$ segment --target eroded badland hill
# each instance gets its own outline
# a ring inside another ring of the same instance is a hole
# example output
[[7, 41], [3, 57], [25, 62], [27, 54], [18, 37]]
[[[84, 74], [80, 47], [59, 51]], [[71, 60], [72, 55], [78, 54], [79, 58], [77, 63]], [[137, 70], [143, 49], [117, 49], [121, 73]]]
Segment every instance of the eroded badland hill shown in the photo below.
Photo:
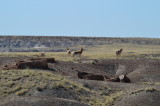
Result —
[[67, 47], [73, 47], [81, 45], [89, 46], [100, 45], [104, 45], [121, 44], [129, 44], [146, 45], [160, 45], [160, 39], [138, 38], [114, 38], [96, 37], [60, 37], [42, 36], [0, 36], [0, 51], [25, 52], [30, 51], [34, 52], [43, 51], [49, 51], [51, 52], [56, 51], [60, 52], [61, 51], [65, 51]]
[[[136, 38], [100, 38], [78, 37], [46, 37], [24, 36], [0, 36], [0, 42], [1, 50], [0, 57], [0, 106], [159, 106], [160, 102], [159, 97], [160, 99], [160, 39]], [[73, 51], [78, 50], [83, 47], [84, 49], [80, 57], [79, 55], [72, 56], [66, 53], [66, 47]], [[123, 50], [117, 59], [116, 50], [123, 49]], [[43, 50], [44, 55], [40, 54]]]

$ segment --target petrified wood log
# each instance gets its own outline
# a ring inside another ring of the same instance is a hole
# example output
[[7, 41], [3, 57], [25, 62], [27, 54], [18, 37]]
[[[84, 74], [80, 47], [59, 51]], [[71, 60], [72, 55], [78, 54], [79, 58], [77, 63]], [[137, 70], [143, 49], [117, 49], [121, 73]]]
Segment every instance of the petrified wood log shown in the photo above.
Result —
[[49, 69], [48, 64], [49, 63], [55, 63], [55, 59], [53, 58], [45, 58], [41, 59], [31, 59], [26, 61], [22, 60], [16, 61], [13, 63], [9, 65], [5, 65], [2, 69], [4, 70], [17, 69], [24, 69], [28, 68], [35, 69]]

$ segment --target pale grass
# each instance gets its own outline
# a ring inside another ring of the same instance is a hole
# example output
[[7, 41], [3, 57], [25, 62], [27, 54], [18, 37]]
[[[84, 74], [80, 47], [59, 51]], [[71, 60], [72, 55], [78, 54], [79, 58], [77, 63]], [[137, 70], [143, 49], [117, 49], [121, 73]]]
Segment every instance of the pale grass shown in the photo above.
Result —
[[96, 97], [96, 96], [92, 98], [90, 98], [89, 103], [90, 105], [95, 106], [112, 106], [115, 102], [117, 100], [121, 98], [121, 96], [125, 93], [121, 91], [118, 92], [110, 94], [112, 95], [105, 96], [102, 98], [101, 99]]
[[141, 82], [140, 84], [152, 85], [156, 85], [160, 86], [160, 82]]
[[131, 92], [130, 95], [133, 94], [137, 94], [144, 91], [147, 92], [153, 92], [157, 90], [158, 89], [156, 89], [152, 87], [147, 87], [145, 88], [136, 90]]
[[[88, 46], [81, 46], [75, 47], [69, 48], [72, 50], [80, 50], [81, 47], [82, 47], [86, 50], [82, 53], [82, 57], [81, 59], [115, 59], [117, 58], [116, 55], [116, 51], [122, 48], [123, 48], [123, 51], [120, 57], [120, 59], [130, 59], [137, 58], [139, 56], [141, 57], [142, 54], [146, 55], [151, 54], [156, 54], [160, 55], [160, 46], [156, 45], [140, 45], [122, 44], [115, 44], [111, 45], [104, 45]], [[53, 56], [56, 60], [67, 61], [74, 61], [76, 59], [80, 59], [80, 58], [79, 57], [75, 57], [69, 56], [68, 57], [67, 52], [46, 52], [46, 56], [44, 57], [53, 58]], [[0, 56], [5, 57], [16, 57], [25, 56], [33, 58], [37, 58], [37, 55], [40, 55], [40, 52], [10, 52], [8, 53], [0, 53]], [[160, 59], [160, 57], [144, 57], [147, 58]]]
[[[54, 88], [52, 87], [58, 88], [62, 87], [68, 90], [72, 90], [76, 92], [81, 92], [79, 91], [83, 90], [87, 92], [91, 92], [90, 91], [89, 89], [84, 87], [80, 84], [76, 84], [78, 83], [72, 81], [68, 79], [63, 76], [63, 77], [59, 75], [55, 75], [54, 73], [48, 71], [46, 72], [44, 71], [27, 69], [25, 70], [0, 70], [1, 77], [0, 90], [0, 95], [2, 96], [6, 96], [12, 94], [20, 95], [24, 95], [28, 93], [28, 92], [32, 92], [34, 90], [38, 88], [45, 89], [45, 88], [52, 89]], [[13, 81], [13, 77], [14, 79], [18, 77], [21, 76], [22, 78]]]
[[[98, 90], [94, 90], [84, 87], [82, 84], [78, 83], [66, 78], [65, 76], [55, 75], [56, 74], [49, 71], [37, 70], [25, 69], [27, 70], [0, 70], [1, 77], [0, 90], [1, 99], [2, 97], [6, 97], [10, 95], [15, 95], [20, 96], [32, 94], [36, 90], [53, 89], [51, 90], [63, 89], [72, 92], [77, 93], [79, 100], [88, 104], [93, 104], [97, 106], [109, 106], [115, 102], [122, 94], [121, 92], [114, 93], [110, 95], [111, 94], [100, 95], [103, 94], [107, 91], [105, 90], [108, 89], [112, 91], [110, 88], [104, 86], [105, 89]], [[15, 78], [20, 77], [21, 75], [21, 79], [18, 79], [13, 81], [13, 77], [15, 80]]]

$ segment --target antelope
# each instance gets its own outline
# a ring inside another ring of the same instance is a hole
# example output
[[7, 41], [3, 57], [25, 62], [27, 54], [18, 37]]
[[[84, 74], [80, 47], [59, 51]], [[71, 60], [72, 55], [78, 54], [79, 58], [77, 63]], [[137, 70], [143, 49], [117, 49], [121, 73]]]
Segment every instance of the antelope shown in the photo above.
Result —
[[45, 57], [46, 56], [45, 53], [41, 53], [40, 56], [41, 57]]
[[84, 50], [82, 47], [80, 51], [72, 51], [71, 54], [73, 57], [76, 55], [80, 57], [81, 57], [81, 55]]
[[37, 56], [39, 58], [44, 58], [46, 56], [45, 53], [41, 53], [38, 55], [34, 55]]
[[71, 56], [71, 51], [68, 47], [67, 50], [67, 54]]
[[124, 49], [121, 49], [117, 51], [116, 50], [117, 60], [119, 55], [120, 56], [123, 50]]
[[36, 56], [38, 58], [44, 58], [46, 56], [45, 53], [39, 53], [41, 54], [34, 55], [32, 56]]

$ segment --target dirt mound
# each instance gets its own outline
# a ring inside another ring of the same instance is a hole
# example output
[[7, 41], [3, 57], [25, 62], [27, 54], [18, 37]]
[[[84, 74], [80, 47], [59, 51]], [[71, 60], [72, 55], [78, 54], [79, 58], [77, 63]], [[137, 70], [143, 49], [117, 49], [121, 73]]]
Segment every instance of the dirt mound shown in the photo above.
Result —
[[[81, 86], [91, 90], [95, 90], [96, 92], [89, 92], [83, 89], [74, 87], [76, 86], [68, 86], [68, 83], [60, 83], [57, 85], [53, 83], [54, 87], [47, 87], [42, 90], [42, 88], [35, 89], [37, 91], [32, 91], [30, 97], [20, 98], [11, 100], [0, 105], [3, 106], [42, 106], [46, 105], [51, 106], [49, 105], [72, 106], [70, 105], [77, 106], [84, 106], [86, 105], [75, 101], [81, 101], [80, 97], [87, 97], [85, 101], [92, 99], [90, 95], [95, 97], [97, 91], [101, 91], [98, 93], [103, 96], [103, 95], [107, 96], [109, 95], [113, 96], [113, 101], [115, 104], [119, 100], [119, 95], [112, 95], [116, 91], [123, 91], [122, 98], [115, 106], [150, 106], [159, 105], [160, 91], [156, 90], [149, 90], [143, 89], [138, 91], [134, 91], [135, 89], [139, 89], [143, 88], [152, 87], [159, 89], [158, 85], [154, 85], [154, 82], [159, 82], [160, 80], [160, 60], [153, 60], [149, 59], [139, 60], [99, 60], [96, 64], [90, 63], [76, 63], [72, 62], [56, 61], [50, 58], [49, 59], [43, 58], [45, 59], [28, 59], [27, 61], [23, 61], [19, 59], [20, 61], [13, 62], [11, 65], [7, 65], [2, 68], [15, 69], [35, 68], [48, 69], [56, 70], [50, 72], [54, 74], [62, 75], [62, 77], [66, 77], [72, 81], [84, 86]], [[116, 83], [121, 81], [123, 81], [119, 79], [123, 79], [128, 82], [134, 82], [129, 84], [125, 83]], [[58, 80], [47, 80], [45, 84], [50, 84], [50, 83]], [[114, 82], [115, 83], [105, 80], [104, 79], [119, 80]], [[4, 65], [5, 62], [2, 58], [0, 64]], [[79, 75], [75, 70], [77, 70], [80, 72], [84, 72]], [[33, 76], [32, 77], [33, 81], [37, 83]], [[143, 81], [147, 81], [148, 83], [144, 84]], [[115, 98], [118, 98], [117, 101], [115, 102]], [[47, 78], [51, 74], [47, 74]], [[65, 84], [67, 86], [61, 86]], [[54, 99], [56, 98], [62, 98], [60, 99]], [[46, 71], [45, 69], [41, 71]], [[152, 84], [148, 82], [153, 82]], [[101, 87], [104, 86], [104, 89]], [[105, 74], [107, 77], [106, 79]], [[127, 76], [120, 76], [125, 75]], [[100, 80], [102, 81], [95, 81]], [[128, 92], [133, 91], [134, 92]], [[15, 70], [18, 71], [20, 70]], [[38, 70], [33, 70], [36, 71]], [[3, 77], [6, 78], [8, 77]], [[57, 88], [58, 85], [58, 90]], [[84, 102], [87, 103], [89, 102]]]
[[160, 70], [159, 72], [160, 66], [160, 60], [145, 59], [142, 59], [138, 60], [103, 60], [102, 63], [105, 64], [109, 64], [114, 63], [116, 67], [116, 69], [112, 71], [115, 71], [115, 74], [112, 76], [118, 76], [123, 74], [128, 76], [127, 77], [131, 79], [131, 82], [159, 82], [160, 80]]
[[58, 98], [44, 97], [23, 97], [15, 99], [9, 101], [6, 103], [0, 104], [0, 106], [54, 106], [52, 105], [57, 106], [88, 106], [87, 104], [81, 103], [73, 100], [63, 99]]
[[9, 65], [5, 65], [1, 68], [4, 70], [17, 69], [24, 69], [28, 68], [35, 69], [49, 69], [48, 64], [49, 63], [55, 63], [55, 59], [53, 58], [45, 58], [41, 59], [36, 59], [24, 60], [26, 61], [22, 60], [16, 61]]
[[0, 61], [1, 59], [0, 63], [0, 67], [4, 66], [5, 65], [14, 63], [16, 61], [25, 60], [29, 60], [30, 58], [26, 56], [21, 56], [17, 57], [0, 57]]
[[125, 96], [122, 100], [118, 102], [115, 106], [159, 106], [160, 102], [160, 91], [154, 89], [148, 90], [150, 89], [146, 90], [148, 89], [144, 90], [142, 90], [134, 92], [133, 92], [129, 95]]
[[118, 76], [124, 74], [126, 74], [126, 66], [125, 65], [121, 65], [121, 63], [118, 67], [118, 68], [115, 75]]
[[140, 64], [137, 69], [127, 75], [132, 79], [133, 82], [156, 82], [160, 81], [160, 71], [159, 73], [160, 65], [160, 61], [154, 61], [151, 63], [149, 62], [145, 64]]
[[[78, 78], [77, 74], [78, 73], [74, 71], [75, 69], [80, 71], [81, 72], [92, 73], [94, 74], [87, 77], [89, 78], [82, 78], [84, 79], [97, 80], [95, 79], [104, 81], [103, 80], [105, 79], [104, 76], [105, 75], [110, 78], [119, 77], [117, 76], [123, 75], [127, 75], [127, 76], [131, 81], [132, 82], [156, 82], [160, 81], [160, 70], [159, 72], [160, 66], [160, 61], [158, 60], [145, 59], [137, 60], [99, 60], [99, 62], [95, 64], [85, 63], [76, 63], [70, 62], [56, 61], [56, 63], [54, 58], [44, 58], [42, 59], [29, 59], [26, 61], [21, 61], [21, 60], [14, 62], [13, 63], [9, 65], [5, 65], [0, 69], [2, 69], [6, 70], [15, 69], [23, 69], [27, 68], [36, 69], [47, 69], [54, 70], [67, 76], [74, 78]], [[3, 59], [2, 62], [4, 64]], [[96, 76], [99, 75], [101, 76]]]

